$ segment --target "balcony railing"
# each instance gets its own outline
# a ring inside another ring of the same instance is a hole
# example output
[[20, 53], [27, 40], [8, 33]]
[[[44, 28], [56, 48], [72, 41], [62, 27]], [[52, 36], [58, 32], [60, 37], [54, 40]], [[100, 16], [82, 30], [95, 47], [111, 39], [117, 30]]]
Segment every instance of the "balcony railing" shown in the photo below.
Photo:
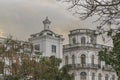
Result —
[[104, 66], [103, 65], [102, 70], [109, 71], [116, 71], [110, 66]]
[[103, 48], [112, 49], [112, 47], [99, 44], [93, 44], [89, 43], [83, 44], [77, 43], [75, 44], [68, 44], [63, 46], [64, 50], [65, 49], [76, 47], [83, 47], [94, 48], [98, 48], [102, 49]]
[[70, 31], [70, 34], [83, 33], [95, 33], [95, 30], [85, 29], [78, 29]]
[[116, 71], [110, 66], [102, 66], [102, 67], [98, 64], [68, 64], [68, 67], [69, 65], [71, 69], [102, 69], [104, 71]]
[[72, 68], [70, 69], [97, 69], [101, 67], [97, 64], [70, 64], [68, 65]]

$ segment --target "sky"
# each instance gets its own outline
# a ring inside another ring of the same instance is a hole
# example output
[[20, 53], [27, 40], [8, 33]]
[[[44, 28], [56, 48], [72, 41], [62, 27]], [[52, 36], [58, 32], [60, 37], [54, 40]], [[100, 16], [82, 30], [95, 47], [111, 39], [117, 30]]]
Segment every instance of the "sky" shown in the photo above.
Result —
[[42, 22], [48, 15], [49, 20], [52, 22], [50, 26], [51, 30], [55, 32], [56, 33], [63, 35], [63, 36], [65, 39], [64, 43], [66, 43], [68, 42], [68, 38], [67, 36], [70, 30], [84, 28], [91, 29], [95, 29], [96, 26], [98, 26], [94, 23], [92, 21], [93, 18], [88, 19], [83, 21], [79, 19], [79, 18], [75, 16], [70, 12], [67, 9], [63, 4], [63, 3], [58, 2], [55, 0], [0, 0], [0, 36], [5, 36], [12, 35], [15, 39], [24, 40], [28, 40], [31, 34], [37, 33], [43, 30], [44, 27]]

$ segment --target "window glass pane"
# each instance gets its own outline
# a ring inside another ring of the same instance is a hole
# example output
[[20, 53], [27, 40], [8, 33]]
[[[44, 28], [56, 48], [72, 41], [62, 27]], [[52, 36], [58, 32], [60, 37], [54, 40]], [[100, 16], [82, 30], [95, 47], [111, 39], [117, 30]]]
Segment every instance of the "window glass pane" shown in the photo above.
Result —
[[115, 76], [113, 74], [112, 76], [112, 80], [115, 80]]
[[68, 56], [65, 56], [65, 63], [67, 66], [68, 62]]
[[40, 45], [38, 44], [34, 46], [35, 50], [40, 50]]
[[93, 65], [94, 63], [94, 55], [92, 55], [91, 62]]
[[76, 56], [72, 55], [72, 64], [75, 64], [75, 57]]
[[0, 62], [0, 74], [3, 74], [4, 72], [4, 62]]
[[84, 54], [82, 55], [81, 56], [81, 64], [86, 64], [86, 58]]
[[73, 80], [75, 80], [75, 74], [73, 72], [72, 75]]
[[98, 79], [98, 80], [102, 80], [101, 72], [100, 74], [99, 72]]
[[106, 80], [108, 80], [108, 74], [106, 74], [105, 79]]
[[95, 75], [96, 74], [92, 73], [92, 80], [95, 80]]
[[73, 38], [73, 44], [77, 43], [76, 42], [76, 38]]
[[54, 45], [52, 45], [52, 52], [55, 53], [56, 53], [56, 46]]
[[98, 65], [100, 69], [101, 67], [101, 61], [102, 60], [98, 59]]
[[80, 76], [80, 80], [86, 80], [87, 74], [85, 72], [81, 72]]
[[85, 44], [86, 41], [84, 36], [83, 38], [82, 36], [81, 40], [81, 44]]

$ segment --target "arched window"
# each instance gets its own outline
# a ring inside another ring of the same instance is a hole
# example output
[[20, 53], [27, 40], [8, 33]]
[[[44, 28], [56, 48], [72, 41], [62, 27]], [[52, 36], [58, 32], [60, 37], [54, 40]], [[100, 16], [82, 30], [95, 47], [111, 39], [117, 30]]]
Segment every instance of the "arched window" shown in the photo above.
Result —
[[81, 64], [86, 64], [86, 57], [83, 53], [81, 56]]
[[112, 80], [115, 80], [115, 75], [112, 75]]
[[98, 80], [102, 80], [102, 76], [100, 72], [98, 75]]
[[74, 45], [76, 42], [76, 38], [73, 38], [72, 40]]
[[87, 79], [87, 74], [85, 72], [81, 72], [80, 76], [80, 80], [87, 80], [86, 77]]
[[75, 57], [76, 56], [72, 55], [72, 64], [75, 64]]
[[108, 80], [108, 74], [105, 75], [105, 80]]
[[69, 64], [68, 63], [68, 56], [65, 56], [65, 65]]
[[91, 62], [93, 66], [94, 64], [94, 55], [92, 55]]
[[81, 44], [85, 44], [86, 40], [85, 41], [85, 37], [81, 37]]
[[98, 65], [100, 69], [101, 67], [101, 61], [102, 60], [98, 59]]
[[95, 80], [95, 73], [92, 73], [92, 80]]
[[75, 74], [73, 72], [72, 75], [73, 80], [75, 80]]

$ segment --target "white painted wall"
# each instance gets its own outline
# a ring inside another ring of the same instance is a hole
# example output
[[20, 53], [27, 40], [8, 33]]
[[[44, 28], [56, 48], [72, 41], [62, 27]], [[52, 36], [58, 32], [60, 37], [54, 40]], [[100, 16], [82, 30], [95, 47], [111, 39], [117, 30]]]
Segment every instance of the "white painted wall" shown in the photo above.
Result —
[[91, 43], [91, 39], [90, 36], [88, 36], [84, 34], [80, 35], [78, 35], [70, 36], [69, 40], [70, 39], [69, 41], [71, 42], [68, 43], [73, 44], [73, 41], [72, 41], [74, 37], [76, 39], [76, 43], [81, 43], [81, 38], [84, 37], [85, 37], [86, 41], [86, 43]]
[[[98, 55], [99, 49], [92, 48], [90, 49], [84, 49], [86, 48], [82, 49], [78, 49], [80, 48], [74, 49], [75, 48], [76, 48], [77, 43], [80, 44], [81, 44], [81, 38], [84, 37], [85, 37], [86, 41], [85, 43], [91, 43], [92, 45], [91, 38], [93, 38], [94, 42], [92, 43], [96, 43], [96, 36], [90, 37], [89, 35], [85, 34], [79, 34], [75, 33], [77, 34], [69, 34], [69, 41], [70, 47], [68, 47], [72, 49], [68, 49], [64, 48], [67, 50], [64, 50], [63, 57], [63, 65], [65, 65], [65, 57], [68, 56], [68, 64], [72, 64], [72, 55], [76, 56], [75, 57], [75, 65], [77, 64], [81, 64], [81, 56], [83, 53], [86, 57], [86, 64], [92, 64], [92, 55], [94, 55], [94, 64], [98, 64], [99, 58], [98, 60]], [[111, 79], [113, 74], [114, 76], [115, 74], [115, 80], [117, 80], [117, 77], [116, 72], [103, 70], [102, 67], [106, 66], [105, 65], [105, 62], [103, 61], [101, 61], [101, 68], [96, 69], [94, 69], [88, 68], [90, 69], [84, 68], [86, 69], [82, 68], [74, 69], [70, 70], [71, 75], [73, 72], [75, 76], [75, 80], [81, 80], [80, 77], [80, 73], [82, 72], [86, 72], [87, 74], [87, 79], [85, 80], [92, 80], [92, 74], [94, 71], [95, 75], [95, 80], [98, 80], [98, 74], [101, 73], [102, 75], [102, 79], [100, 80], [105, 80], [105, 75], [107, 74], [109, 75], [109, 79], [107, 80], [113, 80]], [[73, 44], [73, 38], [77, 39], [76, 40], [76, 44]], [[79, 45], [79, 47], [82, 47], [83, 45]], [[87, 44], [83, 44], [85, 45], [83, 46], [87, 46]]]
[[[65, 66], [65, 56], [68, 56], [68, 64], [72, 64], [72, 55], [75, 55], [75, 64], [81, 64], [80, 56], [83, 54], [87, 55], [86, 56], [86, 64], [91, 64], [91, 59], [92, 57], [90, 56], [94, 55], [95, 59], [94, 60], [94, 64], [98, 64], [98, 51], [91, 50], [85, 51], [87, 50], [77, 50], [73, 51], [75, 50], [72, 51], [64, 52], [63, 59], [63, 63]], [[102, 68], [97, 70], [91, 69], [78, 69], [69, 71], [72, 73], [75, 73], [75, 80], [80, 80], [80, 73], [82, 72], [86, 72], [87, 74], [87, 79], [85, 80], [92, 80], [92, 79], [91, 75], [93, 71], [95, 74], [95, 80], [98, 80], [98, 74], [101, 73], [102, 75], [102, 80], [105, 80], [105, 74], [108, 74], [109, 76], [109, 80], [111, 80], [112, 75], [115, 75], [116, 79], [114, 80], [117, 80], [117, 76], [115, 72], [102, 70]], [[105, 62], [103, 61], [102, 60], [101, 67], [105, 66]]]
[[[57, 57], [57, 58], [61, 58], [62, 60], [63, 49], [63, 45], [62, 47], [63, 43], [63, 40], [60, 38], [56, 38], [53, 36], [49, 37], [51, 36], [44, 35], [46, 36], [42, 36], [38, 38], [34, 39], [33, 39], [30, 41], [34, 44], [32, 45], [38, 45], [39, 43], [40, 47], [40, 52], [42, 52], [43, 56], [45, 56], [49, 57], [53, 55]], [[52, 53], [52, 45], [55, 45], [56, 47], [56, 53]]]

